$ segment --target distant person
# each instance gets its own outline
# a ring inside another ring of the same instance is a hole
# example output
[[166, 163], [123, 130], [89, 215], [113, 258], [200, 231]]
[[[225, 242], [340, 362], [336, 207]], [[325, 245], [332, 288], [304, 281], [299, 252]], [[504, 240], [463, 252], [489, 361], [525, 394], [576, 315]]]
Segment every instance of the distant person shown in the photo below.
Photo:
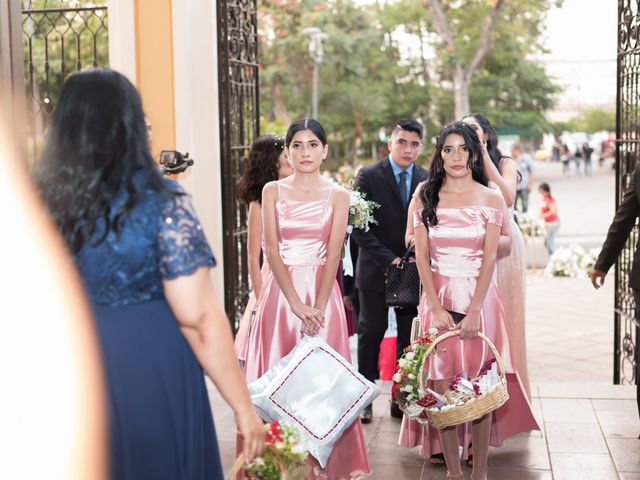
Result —
[[575, 151], [574, 154], [575, 170], [577, 175], [582, 175], [581, 168], [581, 163], [583, 155], [583, 154], [582, 150], [580, 146], [577, 146]]
[[572, 157], [571, 153], [569, 149], [568, 145], [564, 144], [562, 146], [561, 153], [562, 171], [563, 176], [570, 176], [570, 164]]
[[539, 187], [539, 191], [542, 197], [541, 216], [544, 220], [546, 233], [546, 244], [548, 252], [551, 256], [555, 250], [555, 237], [560, 225], [558, 213], [558, 208], [556, 199], [551, 194], [549, 183], [541, 183]]
[[[606, 274], [619, 256], [624, 248], [640, 214], [640, 168], [635, 167], [630, 184], [624, 193], [623, 198], [616, 212], [599, 255], [593, 268], [589, 275], [592, 285], [598, 290], [604, 283]], [[638, 262], [640, 258], [640, 237], [637, 238], [634, 253], [634, 259], [629, 276], [629, 285], [633, 293], [635, 306], [635, 321], [640, 322], [640, 270]], [[637, 389], [637, 407], [640, 415], [640, 363], [640, 348], [636, 345], [635, 352], [636, 358], [635, 381]], [[640, 340], [640, 327], [636, 327], [636, 341]]]
[[562, 148], [562, 144], [557, 141], [553, 144], [551, 151], [551, 154], [550, 161], [555, 162], [560, 161], [561, 157]]
[[141, 99], [133, 84], [122, 75], [109, 69], [94, 69], [71, 75], [64, 85], [53, 115], [45, 150], [36, 170], [37, 184], [48, 210], [74, 258], [90, 299], [101, 346], [108, 391], [111, 477], [120, 480], [201, 479], [224, 478], [204, 376], [208, 375], [235, 412], [238, 427], [245, 440], [244, 458], [249, 460], [261, 452], [264, 441], [264, 427], [250, 401], [248, 390], [234, 353], [229, 321], [216, 299], [209, 271], [216, 263], [189, 198], [177, 183], [162, 177], [150, 154]]
[[585, 142], [582, 147], [582, 150], [584, 158], [584, 169], [585, 175], [592, 176], [592, 156], [594, 149], [590, 146], [589, 142]]
[[516, 164], [519, 175], [517, 186], [516, 195], [515, 207], [519, 209], [522, 213], [528, 213], [529, 195], [532, 189], [534, 178], [534, 162], [532, 157], [528, 153], [523, 153], [519, 144], [514, 144], [511, 149], [511, 155]]

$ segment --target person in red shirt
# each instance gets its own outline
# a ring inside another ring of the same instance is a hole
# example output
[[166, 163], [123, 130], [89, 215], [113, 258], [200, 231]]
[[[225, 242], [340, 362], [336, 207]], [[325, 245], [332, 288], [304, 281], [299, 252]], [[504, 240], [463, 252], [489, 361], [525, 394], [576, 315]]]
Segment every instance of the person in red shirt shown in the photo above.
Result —
[[557, 200], [552, 196], [549, 184], [544, 182], [539, 185], [539, 191], [542, 196], [543, 203], [541, 207], [541, 215], [544, 220], [547, 238], [546, 243], [547, 249], [550, 255], [555, 251], [555, 236], [560, 224], [558, 215]]

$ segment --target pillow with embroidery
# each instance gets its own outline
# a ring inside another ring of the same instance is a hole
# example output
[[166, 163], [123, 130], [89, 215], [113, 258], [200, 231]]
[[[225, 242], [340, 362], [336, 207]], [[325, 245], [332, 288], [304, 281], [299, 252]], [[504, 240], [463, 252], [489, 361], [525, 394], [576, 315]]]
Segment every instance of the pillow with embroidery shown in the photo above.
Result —
[[301, 438], [312, 455], [317, 459], [321, 467], [325, 467], [334, 444], [359, 416], [362, 410], [381, 393], [378, 387], [366, 379], [344, 358], [319, 337], [305, 337], [299, 341], [294, 349], [257, 380], [248, 385], [252, 401], [263, 420], [270, 422], [277, 420], [286, 424], [295, 425], [301, 433]]

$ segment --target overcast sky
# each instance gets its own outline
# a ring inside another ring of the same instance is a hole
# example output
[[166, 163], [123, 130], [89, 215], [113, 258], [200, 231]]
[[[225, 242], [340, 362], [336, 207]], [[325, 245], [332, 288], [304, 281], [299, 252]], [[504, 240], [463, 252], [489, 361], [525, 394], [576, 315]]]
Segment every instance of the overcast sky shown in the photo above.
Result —
[[577, 107], [593, 105], [615, 105], [616, 87], [617, 14], [617, 0], [564, 0], [564, 4], [561, 8], [551, 10], [548, 15], [547, 29], [545, 46], [552, 52], [544, 57], [547, 62], [549, 72], [556, 77], [559, 83], [565, 87], [565, 93], [561, 95], [558, 107]]

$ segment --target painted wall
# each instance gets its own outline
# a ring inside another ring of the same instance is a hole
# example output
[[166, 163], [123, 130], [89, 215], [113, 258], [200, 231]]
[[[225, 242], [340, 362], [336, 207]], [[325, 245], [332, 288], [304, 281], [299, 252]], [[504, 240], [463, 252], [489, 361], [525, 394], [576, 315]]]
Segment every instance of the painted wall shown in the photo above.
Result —
[[140, 90], [145, 110], [153, 126], [153, 152], [155, 157], [163, 149], [174, 149], [188, 153], [196, 162], [185, 174], [181, 174], [178, 180], [192, 196], [193, 202], [218, 263], [212, 274], [218, 299], [224, 306], [223, 253], [222, 246], [223, 232], [221, 200], [218, 104], [217, 37], [216, 8], [215, 0], [109, 0], [109, 39], [111, 67], [126, 74]]

